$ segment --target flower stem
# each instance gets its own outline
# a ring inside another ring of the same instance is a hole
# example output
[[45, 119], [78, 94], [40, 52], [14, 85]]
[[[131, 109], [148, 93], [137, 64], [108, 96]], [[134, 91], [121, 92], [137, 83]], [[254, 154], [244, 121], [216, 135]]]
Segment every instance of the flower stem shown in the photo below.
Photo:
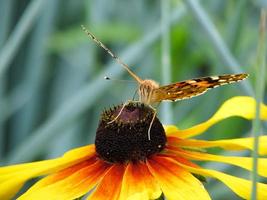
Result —
[[256, 84], [255, 89], [256, 105], [256, 109], [255, 120], [253, 121], [252, 130], [252, 134], [253, 134], [255, 138], [254, 143], [254, 150], [252, 154], [253, 156], [253, 162], [252, 183], [252, 189], [251, 198], [252, 200], [256, 200], [257, 198], [257, 189], [258, 175], [257, 171], [258, 165], [258, 154], [259, 138], [261, 130], [260, 111], [260, 104], [263, 100], [264, 89], [265, 77], [265, 70], [266, 64], [265, 65], [266, 54], [266, 49], [265, 45], [266, 39], [266, 13], [264, 9], [263, 8], [261, 12], [260, 27], [260, 33], [258, 49], [258, 56], [256, 66]]
[[[169, 21], [170, 15], [170, 0], [161, 0], [161, 18], [162, 38], [162, 50], [161, 57], [162, 62], [161, 65], [162, 83], [165, 84], [169, 84], [171, 81], [171, 69], [170, 48], [170, 19]], [[172, 113], [171, 104], [168, 102], [164, 102], [162, 106], [162, 116], [163, 120], [162, 120], [164, 124], [168, 124], [172, 123], [172, 118], [173, 120]]]

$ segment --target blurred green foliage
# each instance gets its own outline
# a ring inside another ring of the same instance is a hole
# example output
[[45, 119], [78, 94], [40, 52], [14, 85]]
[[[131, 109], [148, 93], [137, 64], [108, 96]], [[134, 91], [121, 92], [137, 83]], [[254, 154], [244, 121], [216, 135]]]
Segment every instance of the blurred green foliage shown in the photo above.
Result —
[[[150, 78], [161, 82], [161, 57], [162, 53], [160, 23], [161, 17], [159, 0], [137, 0], [133, 1], [113, 0], [79, 0], [75, 1], [65, 0], [0, 0], [0, 157], [2, 164], [29, 161], [49, 158], [60, 155], [71, 148], [94, 142], [94, 136], [100, 114], [103, 109], [123, 102], [132, 97], [136, 88], [135, 84], [122, 84], [118, 82], [109, 82], [102, 79], [106, 75], [116, 79], [131, 79], [124, 69], [113, 61], [107, 53], [93, 43], [80, 28], [81, 23], [87, 27], [120, 57], [140, 76], [144, 78]], [[241, 95], [253, 95], [253, 90], [249, 91], [244, 86], [250, 87], [254, 85], [255, 79], [255, 66], [257, 54], [258, 30], [260, 7], [264, 1], [232, 0], [219, 1], [203, 0], [198, 2], [212, 24], [211, 30], [219, 33], [220, 38], [232, 57], [236, 60], [237, 66], [230, 66], [231, 61], [220, 52], [221, 43], [216, 43], [209, 34], [194, 10], [187, 1], [173, 0], [170, 12], [171, 24], [171, 78], [173, 82], [203, 76], [232, 73], [238, 70], [249, 73], [250, 77], [245, 83], [230, 85], [213, 90], [204, 95], [188, 100], [177, 102], [171, 104], [174, 118], [173, 122], [181, 128], [185, 128], [208, 119], [214, 113], [221, 103], [232, 96]], [[214, 126], [201, 137], [208, 139], [243, 137], [249, 134], [251, 123], [237, 118], [232, 118]], [[212, 183], [206, 185], [212, 192], [213, 199], [234, 199], [233, 194], [229, 191], [229, 198], [223, 194], [227, 189], [221, 184]], [[222, 168], [235, 172], [233, 168]]]

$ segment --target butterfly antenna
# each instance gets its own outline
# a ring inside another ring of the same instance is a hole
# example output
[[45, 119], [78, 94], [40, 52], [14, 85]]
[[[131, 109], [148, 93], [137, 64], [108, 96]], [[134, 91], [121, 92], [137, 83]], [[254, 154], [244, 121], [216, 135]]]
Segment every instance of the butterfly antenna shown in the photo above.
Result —
[[126, 64], [119, 58], [108, 48], [99, 40], [88, 30], [86, 29], [84, 25], [81, 25], [82, 30], [97, 44], [105, 50], [112, 58], [116, 60], [116, 62], [126, 69], [131, 76], [140, 84], [142, 81], [142, 79], [137, 76], [134, 72], [130, 70], [130, 67]]
[[128, 80], [118, 79], [114, 79], [107, 76], [104, 76], [104, 79], [106, 80], [113, 81], [124, 82], [137, 83], [133, 80]]

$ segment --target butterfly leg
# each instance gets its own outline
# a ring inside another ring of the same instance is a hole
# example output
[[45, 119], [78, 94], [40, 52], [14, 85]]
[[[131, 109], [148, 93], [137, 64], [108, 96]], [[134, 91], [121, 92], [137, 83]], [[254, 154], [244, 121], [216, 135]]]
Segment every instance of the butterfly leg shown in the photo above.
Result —
[[160, 104], [160, 101], [156, 106], [156, 108], [152, 107], [154, 106], [149, 105], [149, 106], [153, 111], [154, 112], [153, 115], [151, 122], [149, 126], [148, 133], [148, 140], [151, 140], [151, 134], [150, 134], [153, 123], [157, 114], [157, 109]]
[[132, 99], [132, 101], [135, 101], [135, 97], [136, 97], [138, 89], [136, 89]]
[[154, 112], [153, 115], [151, 122], [149, 126], [148, 133], [148, 140], [151, 140], [151, 134], [150, 134], [153, 123], [157, 114], [157, 110], [151, 106], [151, 108], [152, 108]]
[[128, 105], [130, 101], [129, 100], [125, 102], [122, 107], [120, 111], [116, 117], [114, 119], [107, 123], [108, 124], [110, 124], [116, 121], [121, 114], [124, 108]]
[[124, 109], [129, 103], [133, 102], [137, 102], [138, 104], [138, 101], [129, 100], [125, 102], [122, 107], [120, 111], [116, 117], [111, 121], [106, 124], [110, 124], [117, 120], [118, 118], [121, 114]]

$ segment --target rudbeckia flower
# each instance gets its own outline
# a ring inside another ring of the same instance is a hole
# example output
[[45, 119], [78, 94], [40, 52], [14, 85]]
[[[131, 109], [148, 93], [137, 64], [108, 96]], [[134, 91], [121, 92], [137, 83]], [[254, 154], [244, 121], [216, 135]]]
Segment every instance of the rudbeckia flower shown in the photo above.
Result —
[[[180, 130], [174, 126], [163, 127], [158, 118], [154, 120], [151, 130], [151, 141], [147, 136], [149, 127], [153, 113], [150, 108], [141, 104], [132, 103], [126, 106], [116, 121], [109, 123], [118, 113], [121, 107], [119, 106], [103, 112], [96, 134], [95, 144], [73, 149], [58, 158], [49, 160], [3, 167], [0, 168], [0, 199], [11, 199], [19, 191], [26, 181], [35, 177], [44, 176], [17, 199], [45, 199], [54, 200], [75, 199], [90, 193], [86, 199], [99, 200], [139, 200], [158, 199], [162, 194], [169, 200], [187, 200], [191, 199], [206, 200], [211, 198], [202, 183], [196, 175], [215, 178], [222, 182], [241, 198], [249, 199], [251, 192], [251, 181], [211, 169], [205, 169], [193, 161], [212, 161], [225, 163], [243, 168], [252, 171], [252, 157], [242, 157], [215, 155], [199, 150], [214, 147], [222, 148], [228, 150], [253, 150], [253, 138], [229, 139], [210, 141], [191, 139], [191, 137], [204, 133], [209, 127], [226, 118], [237, 116], [250, 120], [255, 117], [255, 99], [248, 97], [234, 97], [225, 102], [213, 116], [205, 122], [184, 130]], [[258, 169], [258, 174], [263, 177], [267, 177], [267, 158], [259, 158]], [[261, 136], [259, 140], [259, 155], [267, 155], [267, 136]], [[257, 183], [258, 199], [267, 199], [267, 184]], [[267, 120], [267, 106], [261, 104], [261, 120]]]

